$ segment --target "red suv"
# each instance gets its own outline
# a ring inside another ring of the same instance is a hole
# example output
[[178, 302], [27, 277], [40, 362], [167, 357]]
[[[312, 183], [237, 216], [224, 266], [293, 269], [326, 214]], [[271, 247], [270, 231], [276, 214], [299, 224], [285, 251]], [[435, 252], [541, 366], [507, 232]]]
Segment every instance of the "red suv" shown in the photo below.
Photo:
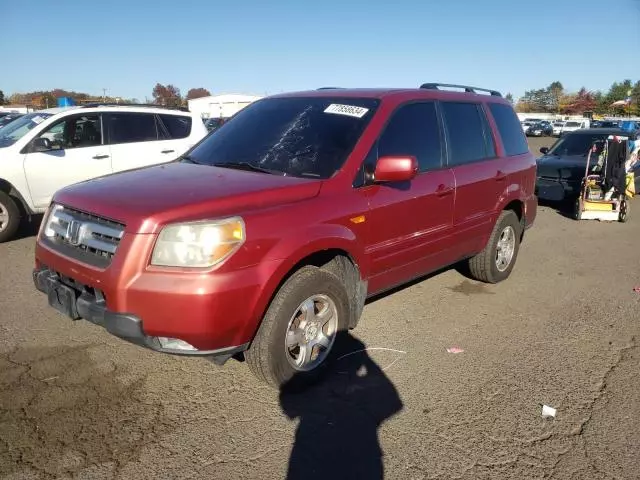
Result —
[[512, 106], [495, 91], [438, 84], [426, 84], [418, 89], [329, 89], [273, 96], [251, 104], [200, 142], [178, 161], [83, 182], [58, 191], [46, 213], [36, 243], [35, 287], [48, 295], [49, 304], [72, 319], [85, 318], [123, 339], [160, 352], [213, 357], [220, 365], [233, 356], [241, 355], [260, 379], [278, 387], [293, 377], [313, 380], [326, 364], [338, 332], [355, 327], [369, 297], [446, 266], [468, 260], [472, 277], [491, 284], [506, 279], [513, 269], [525, 229], [533, 224], [538, 206], [534, 191], [536, 164]]

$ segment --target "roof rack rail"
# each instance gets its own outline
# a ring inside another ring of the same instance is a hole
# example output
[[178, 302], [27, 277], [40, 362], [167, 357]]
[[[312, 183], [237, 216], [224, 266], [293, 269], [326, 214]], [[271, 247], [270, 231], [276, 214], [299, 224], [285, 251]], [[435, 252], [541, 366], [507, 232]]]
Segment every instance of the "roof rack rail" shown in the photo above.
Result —
[[452, 84], [434, 83], [425, 83], [420, 86], [421, 89], [439, 90], [439, 87], [458, 88], [462, 88], [467, 93], [476, 93], [480, 91], [488, 92], [492, 96], [502, 97], [501, 93], [495, 90], [469, 86], [463, 85]]
[[316, 90], [322, 90], [337, 89], [341, 89], [344, 87], [321, 87]]
[[104, 106], [115, 107], [119, 106], [132, 107], [137, 107], [158, 108], [163, 109], [178, 110], [188, 112], [188, 107], [178, 106], [165, 106], [156, 104], [136, 103], [132, 103], [100, 102], [94, 102], [80, 105], [80, 108], [92, 108]]

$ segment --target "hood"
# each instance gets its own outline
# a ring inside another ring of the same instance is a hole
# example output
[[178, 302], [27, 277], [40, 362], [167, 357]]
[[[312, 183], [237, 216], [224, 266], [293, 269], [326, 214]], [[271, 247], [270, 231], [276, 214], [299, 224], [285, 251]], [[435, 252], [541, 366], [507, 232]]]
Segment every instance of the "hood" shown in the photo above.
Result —
[[[561, 179], [581, 180], [584, 176], [586, 164], [586, 157], [581, 155], [569, 156], [560, 156], [546, 155], [537, 159], [537, 173], [538, 177], [543, 177], [553, 179]], [[591, 161], [591, 165], [595, 165], [596, 160], [594, 156]]]
[[169, 222], [195, 220], [204, 216], [208, 218], [238, 214], [247, 209], [260, 208], [308, 199], [317, 195], [322, 184], [321, 180], [290, 177], [186, 163], [169, 163], [105, 176], [69, 186], [56, 193], [54, 202], [117, 221], [126, 224], [126, 231], [138, 233], [155, 233], [161, 225]]

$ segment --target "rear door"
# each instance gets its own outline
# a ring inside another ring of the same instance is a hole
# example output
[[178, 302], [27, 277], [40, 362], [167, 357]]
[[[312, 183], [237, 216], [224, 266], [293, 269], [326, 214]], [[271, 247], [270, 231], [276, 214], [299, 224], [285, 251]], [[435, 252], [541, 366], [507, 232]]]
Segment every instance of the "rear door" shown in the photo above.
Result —
[[105, 114], [105, 124], [107, 136], [111, 151], [113, 168], [115, 172], [123, 171], [162, 163], [170, 161], [177, 157], [175, 143], [169, 139], [161, 122], [153, 112], [110, 112]]
[[436, 268], [446, 262], [453, 219], [454, 191], [454, 178], [451, 170], [443, 166], [443, 138], [435, 101], [404, 104], [398, 107], [391, 117], [369, 156], [369, 171], [374, 171], [377, 158], [384, 156], [411, 155], [417, 157], [421, 171], [411, 182], [403, 182], [365, 185], [361, 190], [369, 202], [367, 252], [370, 268], [369, 291], [374, 292], [385, 289]]
[[[101, 114], [97, 113], [67, 115], [41, 132], [27, 147], [27, 152], [24, 157], [24, 170], [34, 206], [40, 208], [48, 206], [54, 193], [58, 190], [69, 185], [111, 173], [112, 169], [110, 149], [103, 141], [103, 127]], [[33, 143], [38, 138], [47, 138], [51, 143], [51, 150], [34, 152]]]
[[[168, 113], [158, 115], [167, 139], [163, 144], [162, 150], [169, 160], [173, 160], [184, 153], [195, 144], [195, 140], [190, 136], [194, 127], [193, 122], [193, 117], [189, 115], [170, 114]], [[203, 135], [206, 134], [205, 127], [198, 125], [203, 131]]]
[[482, 248], [492, 228], [495, 210], [501, 193], [508, 186], [508, 176], [504, 170], [503, 161], [497, 156], [495, 142], [485, 113], [481, 103], [467, 102], [441, 101], [447, 144], [447, 156], [448, 166], [454, 171], [456, 190], [453, 225], [454, 223], [456, 248], [460, 249], [460, 255], [466, 256], [477, 252]]

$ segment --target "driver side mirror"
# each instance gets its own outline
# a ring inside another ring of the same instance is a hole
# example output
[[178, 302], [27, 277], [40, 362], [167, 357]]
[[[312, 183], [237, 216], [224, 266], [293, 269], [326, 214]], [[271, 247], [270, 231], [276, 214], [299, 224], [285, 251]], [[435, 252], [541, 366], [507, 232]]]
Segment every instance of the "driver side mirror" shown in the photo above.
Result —
[[541, 147], [539, 151], [543, 154], [547, 154], [549, 152], [549, 148], [547, 147]]
[[419, 167], [416, 157], [412, 156], [383, 156], [378, 159], [374, 174], [374, 180], [376, 183], [397, 182], [409, 181], [417, 175]]
[[34, 139], [32, 146], [32, 151], [37, 152], [44, 152], [52, 150], [52, 145], [51, 141], [47, 138], [41, 137]]

